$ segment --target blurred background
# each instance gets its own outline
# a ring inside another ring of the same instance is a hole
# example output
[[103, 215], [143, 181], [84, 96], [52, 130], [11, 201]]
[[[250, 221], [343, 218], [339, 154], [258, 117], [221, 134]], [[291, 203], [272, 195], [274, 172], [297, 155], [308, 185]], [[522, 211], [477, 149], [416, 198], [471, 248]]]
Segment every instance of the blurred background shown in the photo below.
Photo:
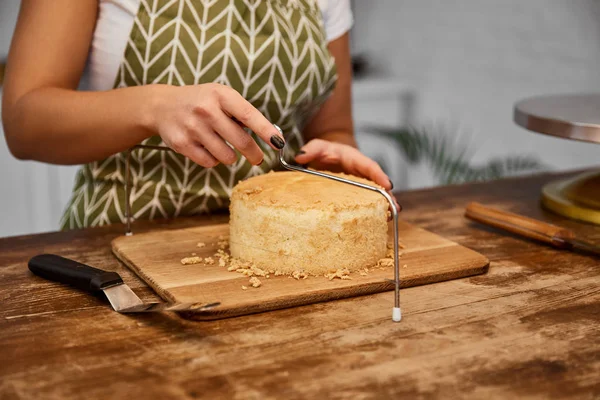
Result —
[[[595, 92], [600, 91], [600, 0], [455, 0], [451, 2], [435, 0], [353, 0], [355, 22], [351, 35], [355, 77], [353, 91], [354, 118], [359, 145], [366, 154], [378, 161], [392, 178], [396, 189], [405, 190], [474, 181], [491, 180], [513, 175], [587, 168], [598, 165], [600, 149], [597, 145], [560, 139], [529, 132], [515, 125], [512, 119], [514, 103], [530, 96], [560, 93]], [[0, 140], [0, 237], [57, 230], [59, 219], [71, 191], [76, 167], [61, 167], [15, 160], [10, 154], [4, 140]], [[0, 0], [0, 81], [19, 6], [18, 0]]]

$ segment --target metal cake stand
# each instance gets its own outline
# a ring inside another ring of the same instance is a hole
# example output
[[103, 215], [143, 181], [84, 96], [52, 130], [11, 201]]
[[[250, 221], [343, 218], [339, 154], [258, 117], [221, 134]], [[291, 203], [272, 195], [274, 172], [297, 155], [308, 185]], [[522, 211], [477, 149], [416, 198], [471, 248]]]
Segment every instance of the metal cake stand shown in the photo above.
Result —
[[[514, 121], [524, 128], [534, 132], [550, 135], [566, 139], [600, 144], [600, 93], [589, 94], [548, 95], [529, 98], [518, 102], [514, 108]], [[572, 178], [551, 182], [542, 188], [542, 206], [556, 213], [567, 217], [600, 225], [600, 171], [593, 171], [584, 173]]]

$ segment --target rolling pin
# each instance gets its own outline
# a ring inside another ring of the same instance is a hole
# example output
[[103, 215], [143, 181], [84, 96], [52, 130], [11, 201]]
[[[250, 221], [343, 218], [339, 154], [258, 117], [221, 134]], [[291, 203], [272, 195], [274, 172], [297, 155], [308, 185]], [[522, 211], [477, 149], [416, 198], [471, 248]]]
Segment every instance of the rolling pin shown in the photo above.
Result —
[[465, 216], [472, 220], [522, 236], [539, 241], [543, 242], [557, 248], [570, 250], [576, 249], [592, 253], [596, 255], [600, 255], [600, 248], [592, 244], [577, 239], [573, 231], [561, 227], [513, 213], [485, 206], [476, 202], [471, 202], [466, 209]]

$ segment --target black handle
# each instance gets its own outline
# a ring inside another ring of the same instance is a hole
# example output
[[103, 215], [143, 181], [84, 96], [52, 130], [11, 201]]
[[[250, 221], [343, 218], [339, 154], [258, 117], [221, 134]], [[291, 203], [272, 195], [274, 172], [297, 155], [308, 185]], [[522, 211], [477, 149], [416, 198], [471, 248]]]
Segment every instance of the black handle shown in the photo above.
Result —
[[29, 260], [28, 267], [34, 274], [47, 279], [71, 285], [80, 289], [92, 292], [96, 292], [111, 286], [124, 283], [118, 273], [114, 272], [109, 272], [94, 268], [67, 258], [51, 254], [42, 254], [33, 257]]

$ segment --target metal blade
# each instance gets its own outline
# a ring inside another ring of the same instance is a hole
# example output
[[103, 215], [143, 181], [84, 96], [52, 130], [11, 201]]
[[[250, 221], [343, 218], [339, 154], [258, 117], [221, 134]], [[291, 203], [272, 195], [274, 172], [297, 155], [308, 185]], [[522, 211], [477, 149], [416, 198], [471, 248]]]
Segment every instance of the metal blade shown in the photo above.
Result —
[[130, 289], [128, 285], [124, 284], [120, 284], [118, 285], [109, 287], [103, 290], [110, 303], [115, 311], [121, 311], [121, 310], [143, 305], [143, 301]]
[[125, 284], [120, 284], [103, 290], [112, 306], [115, 311], [122, 313], [158, 312], [165, 311], [184, 311], [201, 312], [215, 307], [221, 304], [217, 302], [211, 303], [171, 303], [167, 302], [159, 303], [145, 303]]
[[596, 255], [600, 255], [600, 246], [599, 246], [586, 242], [576, 239], [569, 239], [567, 242], [575, 249], [588, 253], [590, 253]]

